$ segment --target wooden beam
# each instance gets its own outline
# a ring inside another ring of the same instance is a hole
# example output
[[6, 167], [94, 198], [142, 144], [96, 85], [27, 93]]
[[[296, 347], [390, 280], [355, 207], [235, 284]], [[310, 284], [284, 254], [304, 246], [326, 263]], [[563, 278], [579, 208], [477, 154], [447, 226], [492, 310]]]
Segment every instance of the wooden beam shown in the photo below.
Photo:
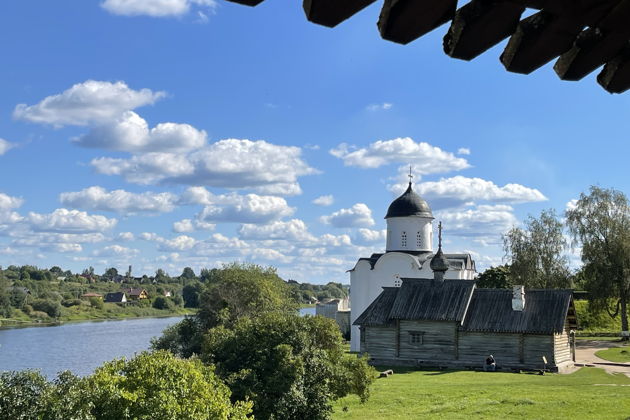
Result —
[[303, 0], [303, 8], [308, 20], [314, 23], [329, 27], [334, 27], [377, 0]]
[[517, 4], [503, 1], [485, 0], [474, 0], [459, 9], [456, 13], [448, 32], [444, 38], [443, 44], [445, 53], [454, 58], [470, 60], [476, 57], [514, 33], [525, 7]]
[[571, 49], [561, 55], [553, 68], [562, 80], [579, 80], [616, 56], [625, 47], [630, 36], [630, 0], [623, 0], [614, 8], [594, 27], [590, 27], [579, 35]]
[[500, 58], [506, 69], [512, 72], [528, 74], [542, 66], [564, 52], [570, 49], [575, 38], [583, 28], [583, 24], [572, 17], [554, 15], [543, 10], [521, 21], [508, 43]]
[[228, 0], [228, 1], [244, 5], [251, 6], [256, 6], [264, 1], [265, 0]]
[[382, 38], [391, 41], [403, 44], [406, 44], [418, 38], [450, 20], [453, 18], [457, 5], [457, 0], [385, 0], [378, 22], [378, 27]]
[[615, 57], [611, 60], [607, 62], [603, 69], [597, 77], [598, 83], [606, 90], [611, 93], [622, 93], [629, 89], [630, 89], [630, 46], [627, 44], [625, 48]]

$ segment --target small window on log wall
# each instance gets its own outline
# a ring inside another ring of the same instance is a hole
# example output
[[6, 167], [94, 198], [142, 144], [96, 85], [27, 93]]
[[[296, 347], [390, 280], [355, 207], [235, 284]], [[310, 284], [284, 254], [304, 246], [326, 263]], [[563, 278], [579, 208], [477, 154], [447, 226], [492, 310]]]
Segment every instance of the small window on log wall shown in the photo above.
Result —
[[402, 246], [404, 249], [407, 245], [407, 237], [406, 232], [402, 232], [401, 239]]
[[414, 345], [422, 345], [423, 343], [423, 338], [424, 332], [414, 331], [410, 331], [409, 334], [409, 344]]

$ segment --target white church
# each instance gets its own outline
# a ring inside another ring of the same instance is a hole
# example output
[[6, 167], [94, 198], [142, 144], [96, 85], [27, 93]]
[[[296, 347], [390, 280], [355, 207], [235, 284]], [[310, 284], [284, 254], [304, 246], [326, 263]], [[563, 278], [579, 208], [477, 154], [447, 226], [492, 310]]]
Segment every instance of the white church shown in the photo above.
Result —
[[[351, 294], [351, 320], [352, 324], [382, 292], [384, 287], [400, 287], [404, 278], [434, 278], [434, 273], [431, 267], [431, 262], [437, 254], [433, 252], [433, 215], [428, 203], [415, 193], [410, 182], [406, 191], [391, 203], [385, 217], [387, 225], [386, 253], [376, 253], [367, 258], [360, 258], [354, 267], [350, 270]], [[436, 262], [442, 263], [445, 256], [448, 266], [444, 274], [444, 279], [461, 280], [473, 280], [476, 274], [475, 263], [469, 254], [446, 254], [437, 256]], [[351, 351], [360, 351], [360, 326], [352, 325], [351, 334]]]

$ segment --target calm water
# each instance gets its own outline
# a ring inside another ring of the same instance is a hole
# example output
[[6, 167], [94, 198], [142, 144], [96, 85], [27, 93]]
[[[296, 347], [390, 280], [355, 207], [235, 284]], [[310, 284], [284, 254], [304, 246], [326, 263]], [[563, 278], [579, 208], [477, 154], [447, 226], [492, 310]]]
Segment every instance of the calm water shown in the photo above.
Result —
[[181, 316], [167, 318], [153, 318], [65, 324], [58, 326], [21, 328], [0, 330], [0, 371], [30, 369], [38, 369], [51, 380], [60, 371], [69, 370], [78, 375], [87, 375], [104, 362], [121, 356], [130, 357], [136, 353], [148, 349], [152, 337], [159, 336], [165, 328], [181, 320]]

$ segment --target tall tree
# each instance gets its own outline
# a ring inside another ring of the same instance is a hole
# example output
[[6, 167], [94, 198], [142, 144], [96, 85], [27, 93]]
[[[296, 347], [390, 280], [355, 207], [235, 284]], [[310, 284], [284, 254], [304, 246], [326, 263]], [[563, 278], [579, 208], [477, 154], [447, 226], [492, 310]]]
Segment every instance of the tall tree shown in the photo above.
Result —
[[630, 205], [626, 196], [620, 191], [592, 186], [587, 194], [582, 193], [574, 208], [566, 212], [567, 222], [572, 236], [581, 247], [581, 257], [584, 264], [585, 289], [589, 292], [591, 306], [596, 309], [606, 310], [613, 319], [620, 315], [622, 331], [628, 332], [628, 302], [630, 298]]
[[506, 264], [499, 266], [495, 267], [491, 267], [487, 269], [477, 277], [476, 285], [480, 288], [499, 288], [508, 289], [512, 287], [512, 284], [510, 280], [510, 266]]
[[568, 261], [564, 254], [567, 244], [563, 231], [563, 225], [553, 209], [542, 211], [538, 219], [530, 215], [526, 221], [524, 228], [514, 227], [503, 236], [504, 248], [507, 257], [510, 263], [510, 278], [512, 284], [524, 285], [530, 288], [562, 288], [571, 287], [569, 276]]

